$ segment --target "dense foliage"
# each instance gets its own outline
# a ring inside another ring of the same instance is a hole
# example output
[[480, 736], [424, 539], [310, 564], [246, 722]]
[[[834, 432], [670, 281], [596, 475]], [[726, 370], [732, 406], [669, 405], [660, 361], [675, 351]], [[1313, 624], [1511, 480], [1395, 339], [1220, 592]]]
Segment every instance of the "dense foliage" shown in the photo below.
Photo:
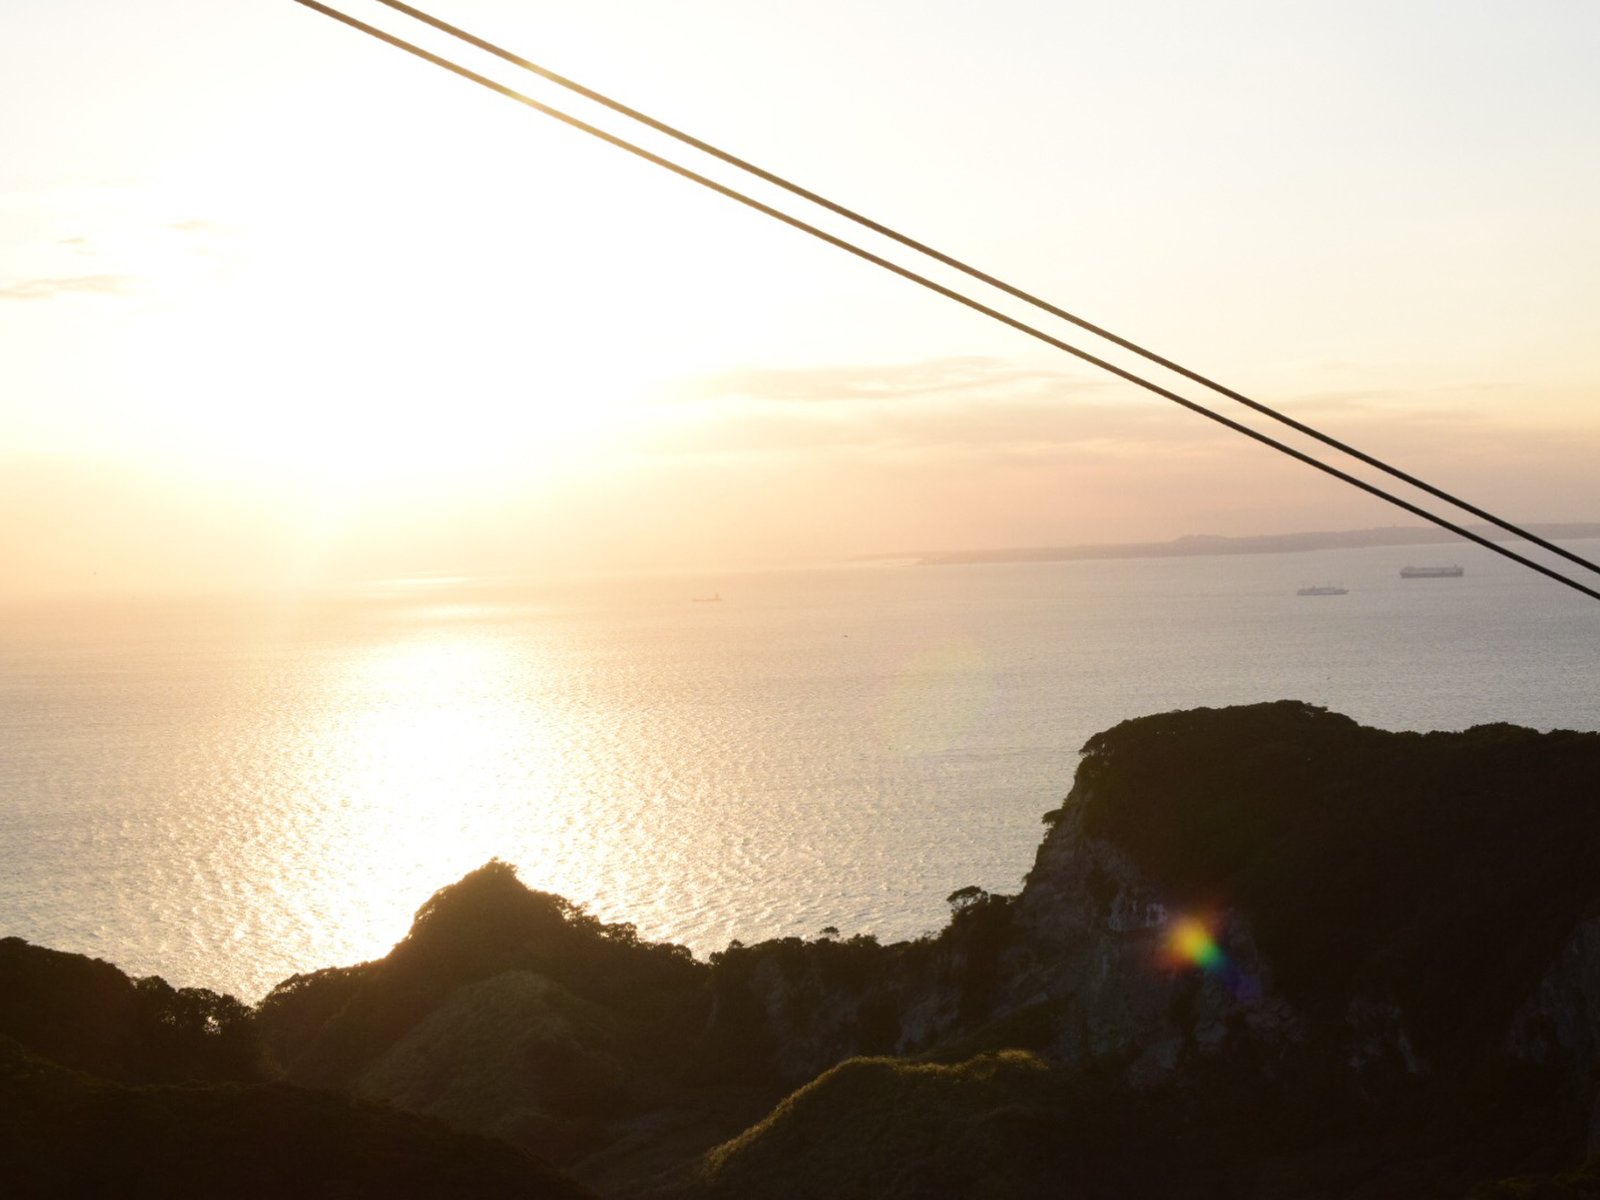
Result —
[[9, 1037], [52, 1060], [111, 1079], [137, 1083], [242, 1080], [260, 1078], [259, 1048], [249, 1008], [233, 997], [198, 988], [175, 989], [157, 976], [133, 981], [109, 963], [32, 945], [18, 938], [0, 939], [0, 1036]]
[[1580, 919], [1600, 910], [1600, 735], [1489, 725], [1458, 733], [1396, 733], [1369, 728], [1309, 705], [1281, 702], [1237, 708], [1169, 713], [1127, 721], [1089, 740], [1070, 802], [1083, 805], [1085, 830], [1123, 848], [1177, 903], [1200, 909], [1234, 907], [1247, 915], [1283, 989], [1311, 1011], [1343, 1005], [1353, 993], [1398, 1000], [1427, 1053], [1466, 1055], [1501, 1028]]
[[581, 998], [623, 1014], [641, 1053], [660, 1043], [661, 1026], [669, 1027], [696, 1003], [705, 968], [681, 946], [643, 942], [631, 924], [606, 924], [560, 896], [525, 887], [509, 864], [494, 860], [434, 894], [419, 910], [409, 934], [382, 961], [293, 976], [273, 989], [259, 1007], [259, 1027], [272, 1054], [294, 1077], [309, 1082], [342, 1085], [349, 1082], [458, 987], [509, 971], [529, 972], [554, 981]]
[[234, 998], [201, 989], [175, 989], [157, 977], [133, 981], [107, 962], [0, 939], [0, 1189], [8, 1196], [220, 1196], [265, 1197], [513, 1196], [565, 1200], [587, 1194], [540, 1163], [500, 1143], [448, 1131], [440, 1124], [343, 1096], [266, 1082], [252, 1011]]

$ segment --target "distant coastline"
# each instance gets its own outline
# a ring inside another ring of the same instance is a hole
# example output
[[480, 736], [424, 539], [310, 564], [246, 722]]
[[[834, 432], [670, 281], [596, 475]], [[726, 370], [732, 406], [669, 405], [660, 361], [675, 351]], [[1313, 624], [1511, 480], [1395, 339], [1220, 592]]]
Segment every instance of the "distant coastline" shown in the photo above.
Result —
[[[1189, 535], [1162, 542], [1087, 544], [1050, 547], [1027, 547], [925, 553], [914, 557], [915, 566], [934, 566], [1109, 559], [1274, 554], [1346, 548], [1464, 543], [1467, 539], [1434, 527], [1392, 527], [1236, 537], [1217, 535]], [[1526, 531], [1549, 540], [1600, 538], [1600, 522], [1524, 524]], [[1496, 542], [1519, 540], [1495, 526], [1467, 526], [1471, 531]]]

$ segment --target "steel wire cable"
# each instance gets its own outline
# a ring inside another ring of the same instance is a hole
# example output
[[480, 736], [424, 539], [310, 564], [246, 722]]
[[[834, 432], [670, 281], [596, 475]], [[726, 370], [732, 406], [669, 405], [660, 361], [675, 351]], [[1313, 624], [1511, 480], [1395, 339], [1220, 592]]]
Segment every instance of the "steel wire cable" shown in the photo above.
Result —
[[1478, 533], [1276, 439], [1010, 315], [818, 227], [502, 83], [317, 0], [294, 0], [294, 2], [606, 143], [921, 286], [1152, 393], [1455, 534], [1598, 601], [1600, 592]]
[[615, 99], [400, 0], [377, 0], [377, 2], [479, 49], [859, 225], [1205, 387], [1493, 525], [1587, 569], [1600, 573], [1600, 565], [1421, 479], [1392, 464], [1252, 398], [933, 247]]

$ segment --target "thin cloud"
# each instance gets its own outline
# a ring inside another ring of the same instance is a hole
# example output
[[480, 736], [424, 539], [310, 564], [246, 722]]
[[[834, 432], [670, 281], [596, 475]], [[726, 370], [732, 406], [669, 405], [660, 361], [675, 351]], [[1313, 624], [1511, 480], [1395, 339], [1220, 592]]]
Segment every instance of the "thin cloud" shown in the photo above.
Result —
[[1373, 411], [1375, 407], [1396, 395], [1393, 391], [1373, 387], [1318, 391], [1297, 396], [1286, 402], [1278, 403], [1270, 402], [1281, 411], [1294, 415], [1304, 416], [1308, 411], [1323, 414], [1352, 413], [1365, 413]]
[[734, 397], [783, 403], [857, 402], [929, 397], [985, 389], [1001, 390], [1057, 388], [1064, 385], [1085, 389], [1104, 384], [1059, 373], [1023, 367], [988, 357], [954, 357], [901, 364], [860, 364], [805, 368], [751, 368], [690, 381], [680, 394], [693, 399], [714, 399]]
[[25, 301], [46, 300], [61, 296], [82, 294], [116, 296], [131, 294], [136, 282], [133, 277], [124, 275], [101, 274], [75, 276], [34, 278], [0, 286], [0, 299]]
[[1132, 398], [1126, 403], [1084, 402], [1062, 387], [1055, 396], [970, 398], [857, 410], [843, 405], [809, 406], [753, 403], [747, 408], [721, 412], [690, 424], [678, 425], [654, 439], [649, 449], [665, 455], [791, 454], [821, 451], [896, 453], [943, 448], [977, 452], [1002, 447], [1024, 451], [1076, 446], [1123, 444], [1143, 446], [1218, 440], [1220, 432], [1180, 418], [1159, 406]]
[[1478, 408], [1461, 402], [1461, 397], [1473, 397], [1486, 392], [1504, 392], [1508, 384], [1476, 382], [1428, 388], [1371, 386], [1321, 390], [1302, 393], [1274, 406], [1282, 411], [1303, 415], [1308, 412], [1374, 417], [1387, 421], [1397, 419], [1438, 419], [1453, 423], [1477, 422], [1484, 416]]

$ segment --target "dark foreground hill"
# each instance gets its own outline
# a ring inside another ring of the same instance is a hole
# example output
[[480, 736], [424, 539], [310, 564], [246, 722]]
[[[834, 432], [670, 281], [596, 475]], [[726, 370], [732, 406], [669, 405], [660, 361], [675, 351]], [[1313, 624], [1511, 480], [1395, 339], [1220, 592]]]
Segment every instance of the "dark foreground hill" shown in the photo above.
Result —
[[81, 1074], [26, 1054], [14, 1042], [0, 1038], [0, 1173], [8, 1197], [324, 1197], [328, 1198], [467, 1197], [578, 1200], [590, 1193], [511, 1147], [488, 1138], [449, 1130], [440, 1123], [332, 1093], [278, 1084], [125, 1086]]
[[451, 1130], [441, 1123], [344, 1095], [273, 1082], [261, 1057], [253, 1013], [235, 999], [201, 989], [173, 989], [158, 977], [133, 981], [108, 963], [0, 938], [0, 1193], [8, 1197], [244, 1197], [257, 1198], [518, 1197], [524, 1200], [579, 1200], [590, 1193], [517, 1149], [487, 1137]]
[[[1600, 735], [1485, 726], [1462, 733], [1388, 734], [1299, 703], [1141, 717], [1090, 739], [1071, 794], [1056, 812], [1022, 892], [1013, 898], [958, 887], [949, 924], [938, 936], [885, 946], [868, 937], [736, 943], [704, 963], [522, 884], [508, 865], [493, 862], [434, 895], [388, 957], [287, 979], [252, 1012], [228, 998], [127, 981], [107, 965], [0, 942], [0, 1032], [25, 1046], [7, 1061], [12, 1112], [31, 1113], [48, 1096], [72, 1136], [65, 1159], [133, 1155], [149, 1138], [101, 1137], [106, 1129], [153, 1131], [154, 1145], [206, 1144], [249, 1160], [313, 1129], [342, 1130], [315, 1144], [389, 1147], [354, 1157], [369, 1168], [418, 1161], [403, 1173], [469, 1169], [443, 1126], [490, 1137], [472, 1168], [506, 1181], [541, 1155], [603, 1195], [675, 1197], [1207, 1197], [1594, 1196], [1600, 1174], [1584, 1165], [1600, 1127]], [[305, 1156], [298, 1191], [312, 1178], [336, 1178], [346, 1160]], [[282, 1104], [302, 1115], [262, 1121], [253, 1106]], [[148, 1173], [180, 1170], [166, 1151], [144, 1158]]]

